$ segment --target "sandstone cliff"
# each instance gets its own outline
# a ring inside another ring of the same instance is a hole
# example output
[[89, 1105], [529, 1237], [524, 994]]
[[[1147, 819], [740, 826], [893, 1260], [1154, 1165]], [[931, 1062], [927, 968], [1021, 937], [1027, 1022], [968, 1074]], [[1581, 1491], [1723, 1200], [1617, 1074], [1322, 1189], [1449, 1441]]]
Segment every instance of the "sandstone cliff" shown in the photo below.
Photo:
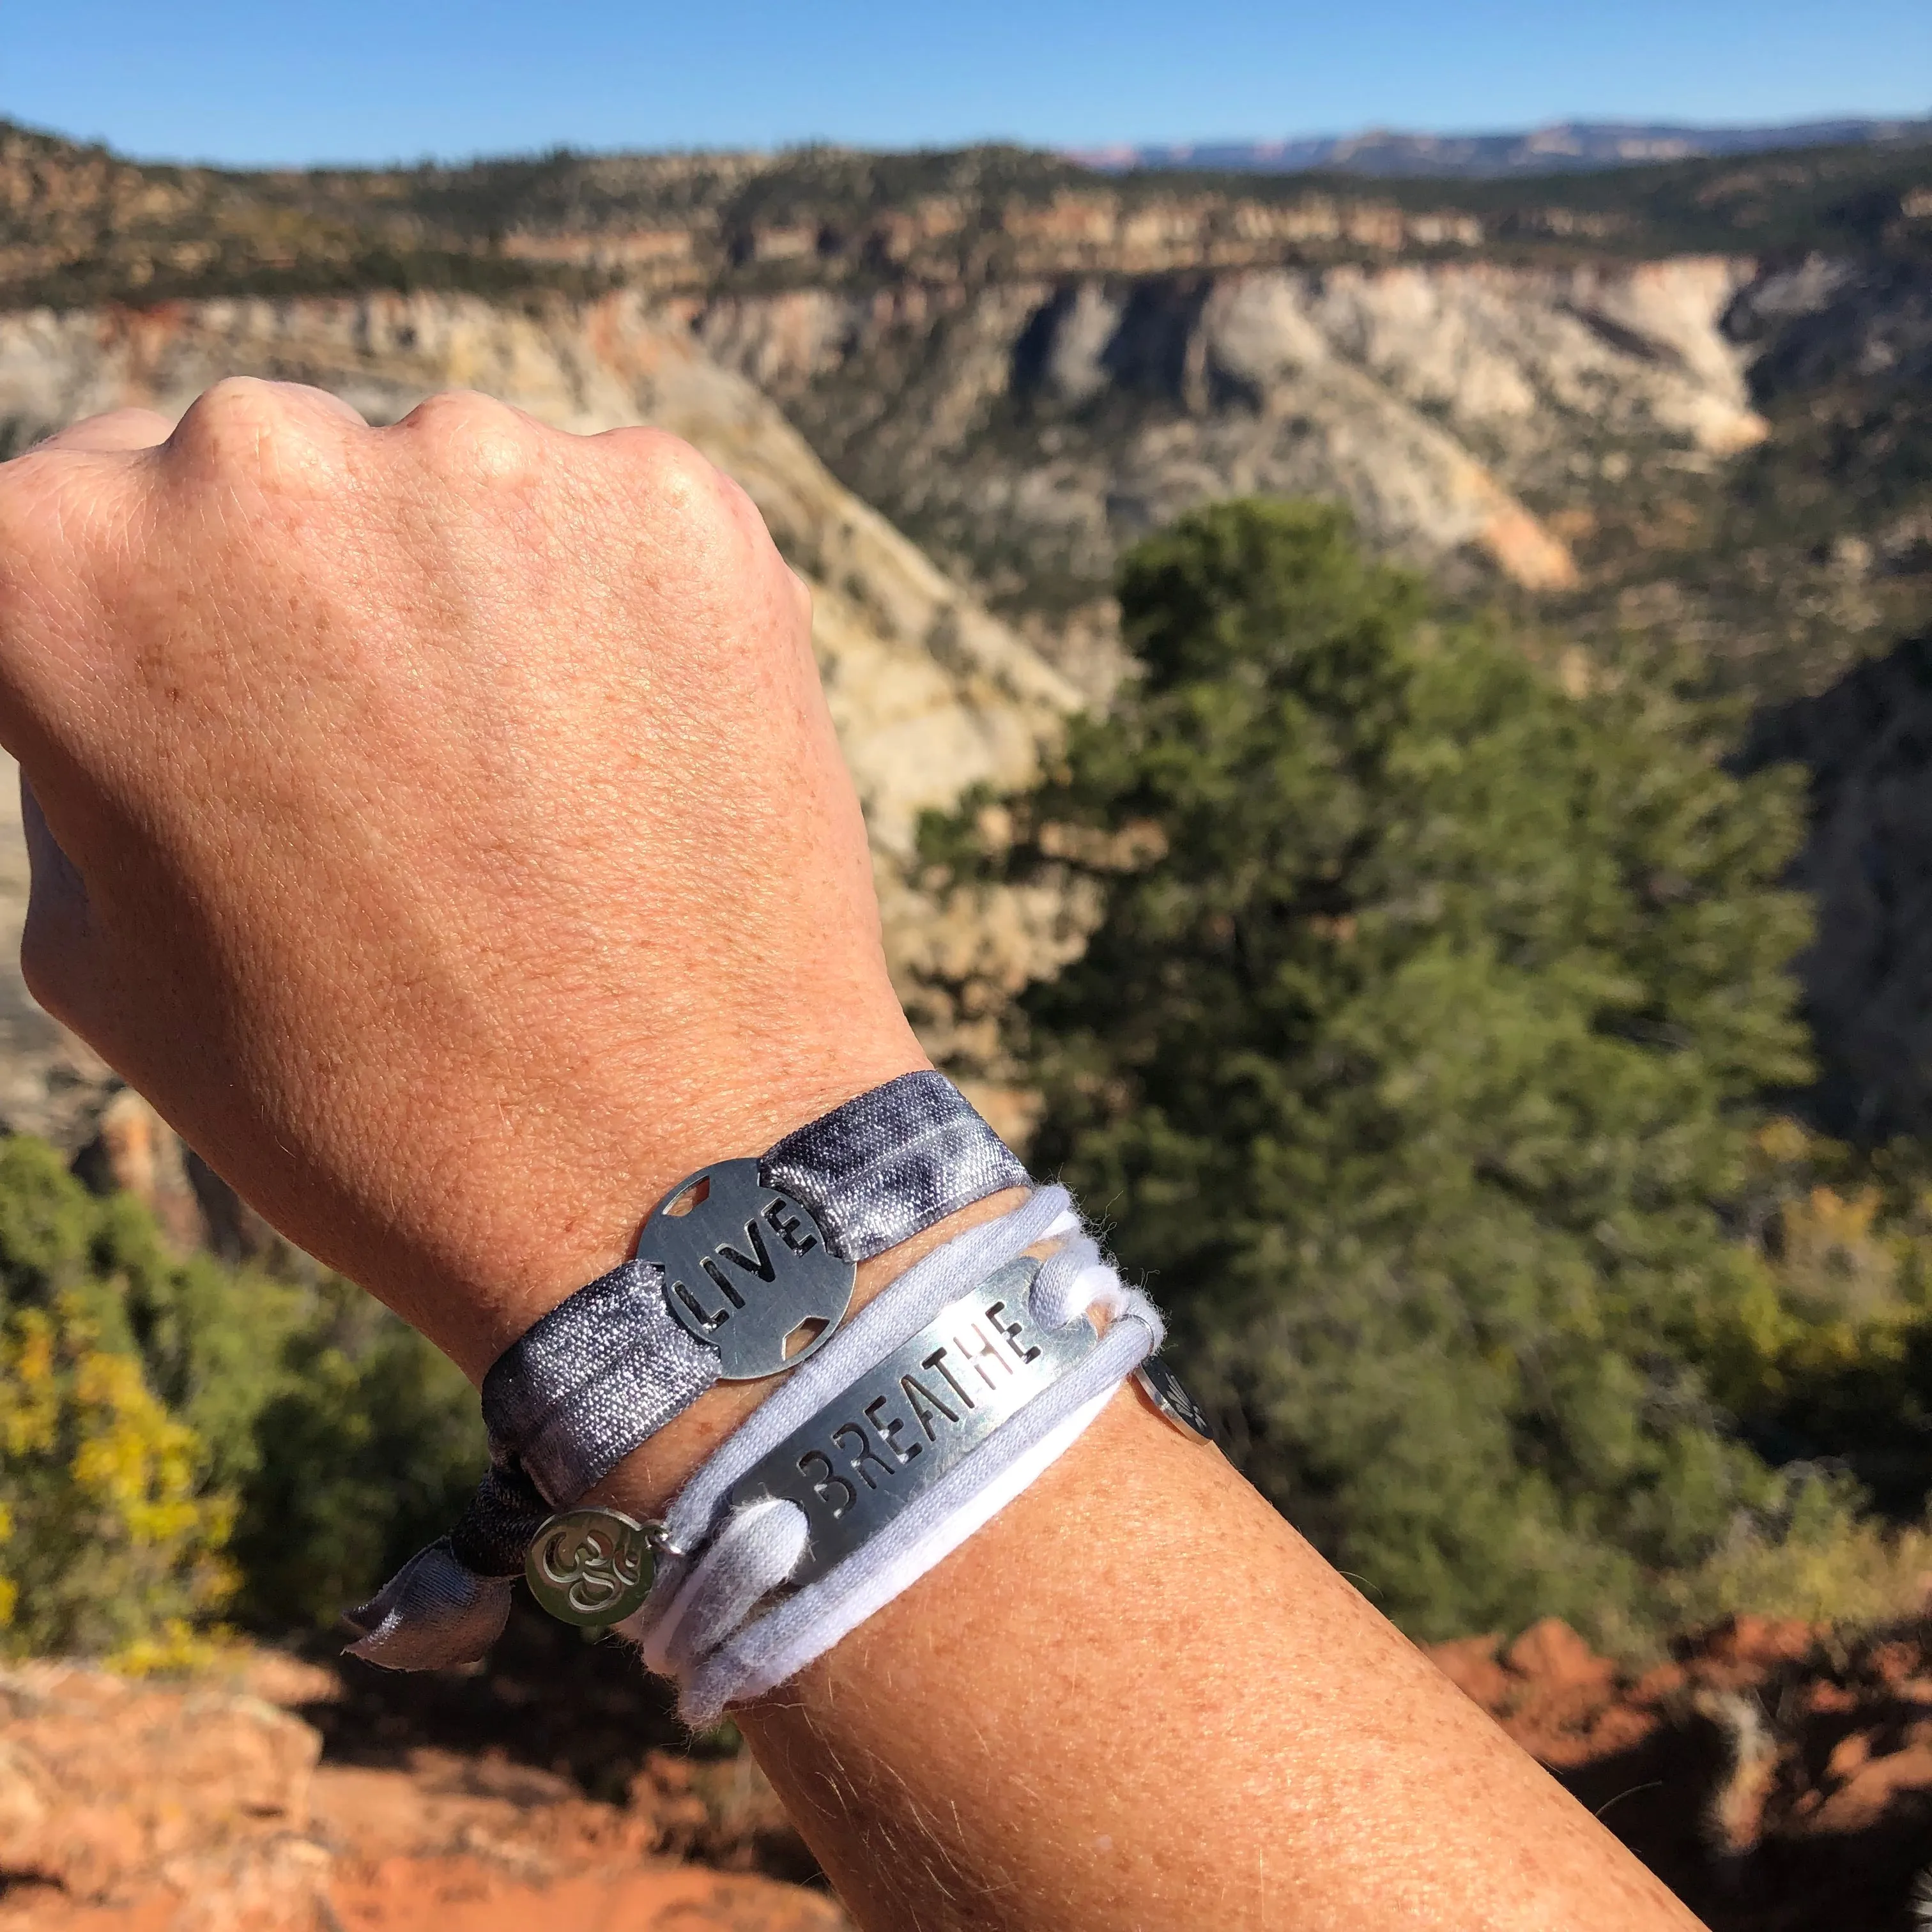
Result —
[[1816, 897], [1818, 934], [1801, 968], [1822, 1066], [1816, 1104], [1831, 1130], [1870, 1142], [1932, 1130], [1932, 635], [1906, 641], [1884, 657], [1861, 664], [1821, 694], [1768, 711], [1758, 720], [1744, 756], [1748, 764], [1792, 760], [1808, 767], [1811, 779], [1811, 824], [1793, 881]]
[[[1492, 182], [1142, 170], [1103, 176], [1062, 156], [1004, 146], [892, 154], [819, 147], [774, 154], [547, 154], [442, 168], [235, 171], [146, 164], [0, 122], [0, 309], [387, 287], [466, 289], [521, 305], [533, 292], [640, 291], [775, 393], [838, 476], [987, 597], [1093, 694], [1119, 670], [1104, 590], [1118, 543], [1200, 496], [1258, 487], [1341, 496], [1372, 538], [1476, 597], [1513, 602], [1610, 652], [1630, 632], [1703, 646], [1756, 690], [1817, 682], [1924, 599], [1882, 572], [1855, 585], [1831, 554], [1838, 539], [1890, 556], [1923, 496], [1922, 403], [1900, 393], [1886, 337], [1913, 314], [1932, 247], [1932, 144], [1907, 140]], [[1874, 326], [1846, 329], [1844, 302], [1802, 313], [1816, 286], [1856, 283]], [[1858, 340], [1870, 346], [1822, 406], [1814, 377]]]
[[[908, 876], [918, 814], [976, 782], [1020, 783], [1076, 694], [1064, 679], [876, 513], [838, 484], [773, 406], [742, 380], [709, 362], [683, 331], [652, 321], [635, 295], [616, 294], [586, 305], [554, 301], [496, 307], [471, 298], [383, 296], [307, 302], [227, 301], [142, 312], [40, 311], [0, 316], [0, 450], [14, 451], [77, 416], [132, 403], [176, 412], [223, 374], [256, 374], [315, 383], [344, 395], [374, 422], [394, 420], [428, 392], [454, 386], [478, 387], [574, 432], [648, 422], [684, 435], [738, 479], [754, 499], [787, 556], [814, 584], [815, 644], [835, 718], [872, 833], [895, 976], [937, 1052], [957, 1057], [952, 1006], [932, 982], [932, 964], [1013, 952], [1006, 976], [1016, 982], [1037, 947], [1052, 948], [1060, 909], [1045, 904], [951, 920], [921, 898]], [[105, 1072], [31, 1006], [14, 964], [24, 902], [24, 871], [10, 775], [0, 831], [0, 1110], [14, 1126], [82, 1139], [98, 1108]]]
[[[1822, 151], [1534, 182], [1460, 183], [1088, 172], [1060, 158], [998, 148], [922, 154], [555, 155], [446, 169], [244, 172], [148, 165], [0, 124], [0, 455], [73, 414], [130, 398], [172, 406], [231, 369], [321, 382], [382, 419], [436, 386], [471, 382], [575, 428], [650, 419], [686, 433], [744, 480], [818, 595], [818, 638], [836, 715], [870, 816], [898, 981], [930, 1044], [956, 1067], [989, 1064], [994, 1012], [1011, 988], [1080, 943], [1081, 911], [1054, 894], [940, 909], [920, 896], [908, 866], [916, 813], [975, 781], [1014, 782], [1069, 703], [1104, 700], [1124, 667], [1107, 586], [1120, 545], [1192, 502], [1247, 489], [1340, 497], [1372, 542], [1462, 592], [1618, 661], [1688, 644], [1756, 702], [1817, 691], [1932, 611], [1925, 377], [1932, 343], [1932, 146]], [[100, 1084], [0, 974], [0, 1116], [75, 1138]], [[20, 892], [16, 843], [0, 824], [0, 946]], [[370, 295], [398, 285], [495, 292]]]
[[1760, 441], [1766, 427], [1750, 404], [1744, 356], [1722, 323], [1752, 266], [1735, 260], [1682, 259], [1630, 266], [1550, 270], [1441, 264], [1001, 281], [974, 289], [902, 284], [863, 295], [830, 286], [765, 295], [722, 293], [689, 311], [706, 348], [781, 400], [841, 477], [1000, 596], [1078, 603], [1102, 595], [1119, 545], [1202, 499], [1251, 489], [1339, 498], [1351, 505], [1370, 540], [1416, 562], [1440, 567], [1471, 554], [1532, 590], [1564, 590], [1576, 582], [1576, 564], [1541, 509], [1575, 509], [1636, 468], [1712, 464]]

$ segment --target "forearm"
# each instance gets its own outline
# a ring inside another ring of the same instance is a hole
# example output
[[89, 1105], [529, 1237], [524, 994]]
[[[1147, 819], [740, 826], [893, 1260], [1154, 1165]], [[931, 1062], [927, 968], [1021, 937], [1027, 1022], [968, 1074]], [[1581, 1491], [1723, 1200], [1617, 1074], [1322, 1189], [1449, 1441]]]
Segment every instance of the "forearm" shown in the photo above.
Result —
[[[862, 1927], [1064, 1932], [1120, 1928], [1640, 1928], [1695, 1924], [1666, 1891], [1335, 1574], [1216, 1452], [1169, 1426], [1130, 1388], [1060, 1461], [976, 1537], [790, 1683], [734, 1714]], [[662, 1457], [606, 1485], [611, 1498], [654, 1508], [668, 1472]], [[878, 1263], [873, 1291], [906, 1257]], [[720, 1430], [699, 1417], [693, 1444]]]

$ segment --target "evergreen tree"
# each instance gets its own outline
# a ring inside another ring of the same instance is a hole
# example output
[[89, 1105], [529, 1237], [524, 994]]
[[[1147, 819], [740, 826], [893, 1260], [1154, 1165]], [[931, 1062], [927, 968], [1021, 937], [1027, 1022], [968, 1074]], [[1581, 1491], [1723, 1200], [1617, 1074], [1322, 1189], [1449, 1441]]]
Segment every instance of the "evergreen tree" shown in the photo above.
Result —
[[[1083, 958], [1023, 999], [1015, 1045], [1046, 1101], [1032, 1165], [1064, 1177], [1174, 1318], [1177, 1351], [1248, 1472], [1306, 1533], [1418, 1635], [1444, 1636], [1557, 1612], [1603, 1630], [1640, 1605], [1646, 1573], [1695, 1564], [1780, 1486], [1713, 1414], [1701, 1369], [1708, 1343], [1762, 1282], [1726, 1226], [1764, 1092], [1802, 1084], [1808, 1070], [1787, 966], [1808, 933], [1803, 902], [1777, 884], [1799, 837], [1799, 794], [1788, 773], [1726, 776], [1664, 688], [1564, 692], [1508, 640], [1436, 619], [1414, 580], [1364, 558], [1339, 512], [1252, 500], [1200, 511], [1129, 554], [1119, 579], [1125, 633], [1142, 672], [1109, 716], [1076, 722], [1059, 770], [1011, 810], [928, 826], [928, 854], [960, 877], [1061, 869], [1090, 880], [1100, 915]], [[1005, 825], [998, 854], [971, 827]]]

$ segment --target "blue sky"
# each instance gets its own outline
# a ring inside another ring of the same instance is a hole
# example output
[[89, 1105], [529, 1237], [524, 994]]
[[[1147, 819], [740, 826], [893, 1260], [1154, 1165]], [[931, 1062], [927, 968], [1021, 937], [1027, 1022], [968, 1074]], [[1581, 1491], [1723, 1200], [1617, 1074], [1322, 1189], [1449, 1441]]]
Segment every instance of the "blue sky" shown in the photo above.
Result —
[[945, 145], [990, 136], [1059, 146], [1343, 132], [1373, 125], [1450, 130], [1503, 129], [1567, 117], [1745, 122], [1932, 111], [1932, 0], [1025, 0], [657, 3], [512, 0], [0, 0], [0, 113], [143, 154], [251, 163], [454, 157], [552, 147], [772, 146], [815, 137], [887, 146]]

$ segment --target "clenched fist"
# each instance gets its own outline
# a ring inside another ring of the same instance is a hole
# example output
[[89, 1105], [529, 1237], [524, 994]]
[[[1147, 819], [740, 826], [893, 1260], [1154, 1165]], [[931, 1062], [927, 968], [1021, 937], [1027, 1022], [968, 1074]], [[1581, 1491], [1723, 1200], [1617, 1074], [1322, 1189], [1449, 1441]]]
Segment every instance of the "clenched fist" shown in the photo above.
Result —
[[575, 438], [475, 394], [439, 397], [380, 430], [320, 391], [242, 380], [209, 390], [176, 427], [146, 412], [98, 417], [0, 466], [0, 736], [22, 766], [33, 880], [22, 964], [34, 995], [145, 1093], [196, 1149], [295, 1242], [371, 1288], [476, 1374], [542, 1310], [627, 1253], [641, 1218], [668, 1185], [707, 1159], [750, 1152], [842, 1098], [924, 1062], [886, 981], [861, 814], [836, 748], [810, 649], [808, 599], [742, 492], [684, 443], [646, 429]]

